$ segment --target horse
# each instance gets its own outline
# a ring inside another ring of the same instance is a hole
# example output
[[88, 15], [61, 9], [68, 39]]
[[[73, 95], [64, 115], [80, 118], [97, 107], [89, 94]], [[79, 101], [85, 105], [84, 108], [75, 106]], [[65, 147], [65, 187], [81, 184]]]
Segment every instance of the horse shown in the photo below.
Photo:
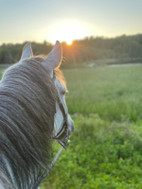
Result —
[[18, 62], [9, 67], [4, 73], [0, 82], [0, 189], [35, 189], [39, 181], [47, 168], [47, 166], [51, 160], [52, 154], [52, 141], [55, 140], [64, 147], [74, 128], [73, 122], [68, 112], [65, 100], [65, 94], [67, 90], [65, 79], [59, 67], [60, 67], [62, 60], [62, 48], [61, 43], [57, 41], [51, 52], [46, 57], [40, 56], [34, 56], [31, 48], [31, 44], [27, 43], [24, 47], [21, 58]]

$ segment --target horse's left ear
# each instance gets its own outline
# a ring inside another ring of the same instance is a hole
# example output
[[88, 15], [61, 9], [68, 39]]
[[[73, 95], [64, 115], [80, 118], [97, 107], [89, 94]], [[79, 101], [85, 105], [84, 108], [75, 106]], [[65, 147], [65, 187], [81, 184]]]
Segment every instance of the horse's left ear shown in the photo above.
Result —
[[62, 59], [62, 47], [60, 42], [58, 41], [56, 41], [56, 43], [53, 49], [52, 50], [41, 64], [43, 64], [41, 65], [51, 73], [52, 71], [53, 73], [53, 71], [55, 68], [60, 66]]
[[33, 54], [31, 47], [31, 43], [28, 43], [24, 46], [21, 58], [21, 60], [29, 58], [34, 55]]

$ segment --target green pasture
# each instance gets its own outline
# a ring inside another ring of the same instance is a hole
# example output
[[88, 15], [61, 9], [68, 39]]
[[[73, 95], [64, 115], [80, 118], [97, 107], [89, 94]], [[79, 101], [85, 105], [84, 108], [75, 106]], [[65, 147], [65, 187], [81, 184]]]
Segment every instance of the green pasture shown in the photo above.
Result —
[[[68, 91], [69, 91], [66, 95], [67, 106], [75, 124], [75, 130], [72, 136], [67, 150], [64, 150], [56, 163], [49, 176], [44, 182], [41, 189], [120, 189], [142, 189], [142, 66], [123, 66], [119, 67], [96, 67], [92, 68], [70, 69], [63, 71], [67, 81]], [[53, 143], [54, 153], [56, 153], [60, 147], [60, 145]]]
[[142, 66], [129, 67], [125, 66], [126, 67], [106, 67], [87, 69], [82, 69], [74, 70], [76, 69], [69, 70], [65, 70], [64, 73], [66, 77], [69, 91], [69, 94], [67, 94], [67, 103], [69, 110], [71, 114], [80, 113], [85, 116], [91, 114], [97, 114], [104, 120], [115, 121], [121, 121], [122, 117], [124, 118], [124, 116], [130, 120], [135, 122], [137, 121], [141, 121], [142, 115]]
[[[63, 151], [60, 157], [51, 172], [49, 176], [45, 181], [41, 189], [90, 189], [141, 189], [142, 187], [142, 66], [134, 66], [130, 67], [126, 66], [120, 67], [100, 67], [76, 69], [64, 70], [64, 74], [66, 78], [69, 92], [66, 95], [66, 99], [69, 111], [75, 123], [75, 130], [71, 138], [68, 149]], [[54, 145], [55, 151], [57, 151], [59, 147], [58, 145]]]

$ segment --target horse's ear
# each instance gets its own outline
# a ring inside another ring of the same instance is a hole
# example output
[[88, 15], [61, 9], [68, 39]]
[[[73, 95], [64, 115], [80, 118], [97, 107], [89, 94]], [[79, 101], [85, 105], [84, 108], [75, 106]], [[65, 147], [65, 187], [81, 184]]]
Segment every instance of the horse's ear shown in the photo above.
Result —
[[24, 46], [21, 58], [21, 60], [26, 59], [34, 55], [33, 54], [31, 47], [31, 43], [28, 43]]
[[41, 64], [42, 64], [42, 66], [50, 72], [54, 72], [53, 71], [55, 68], [60, 66], [62, 59], [62, 47], [60, 42], [58, 41], [56, 41], [56, 43], [53, 49], [52, 50]]

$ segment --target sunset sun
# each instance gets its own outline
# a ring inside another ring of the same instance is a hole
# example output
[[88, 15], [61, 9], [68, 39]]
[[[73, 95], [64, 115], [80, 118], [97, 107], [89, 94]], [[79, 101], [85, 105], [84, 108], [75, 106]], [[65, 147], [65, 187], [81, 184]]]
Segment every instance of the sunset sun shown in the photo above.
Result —
[[62, 41], [60, 42], [65, 42], [69, 45], [71, 45], [73, 40], [78, 39], [80, 39], [86, 37], [87, 33], [85, 26], [78, 21], [70, 20], [64, 20], [61, 22], [56, 23], [54, 26], [51, 27], [53, 28], [52, 31], [50, 31], [51, 40], [54, 42], [57, 40]]

